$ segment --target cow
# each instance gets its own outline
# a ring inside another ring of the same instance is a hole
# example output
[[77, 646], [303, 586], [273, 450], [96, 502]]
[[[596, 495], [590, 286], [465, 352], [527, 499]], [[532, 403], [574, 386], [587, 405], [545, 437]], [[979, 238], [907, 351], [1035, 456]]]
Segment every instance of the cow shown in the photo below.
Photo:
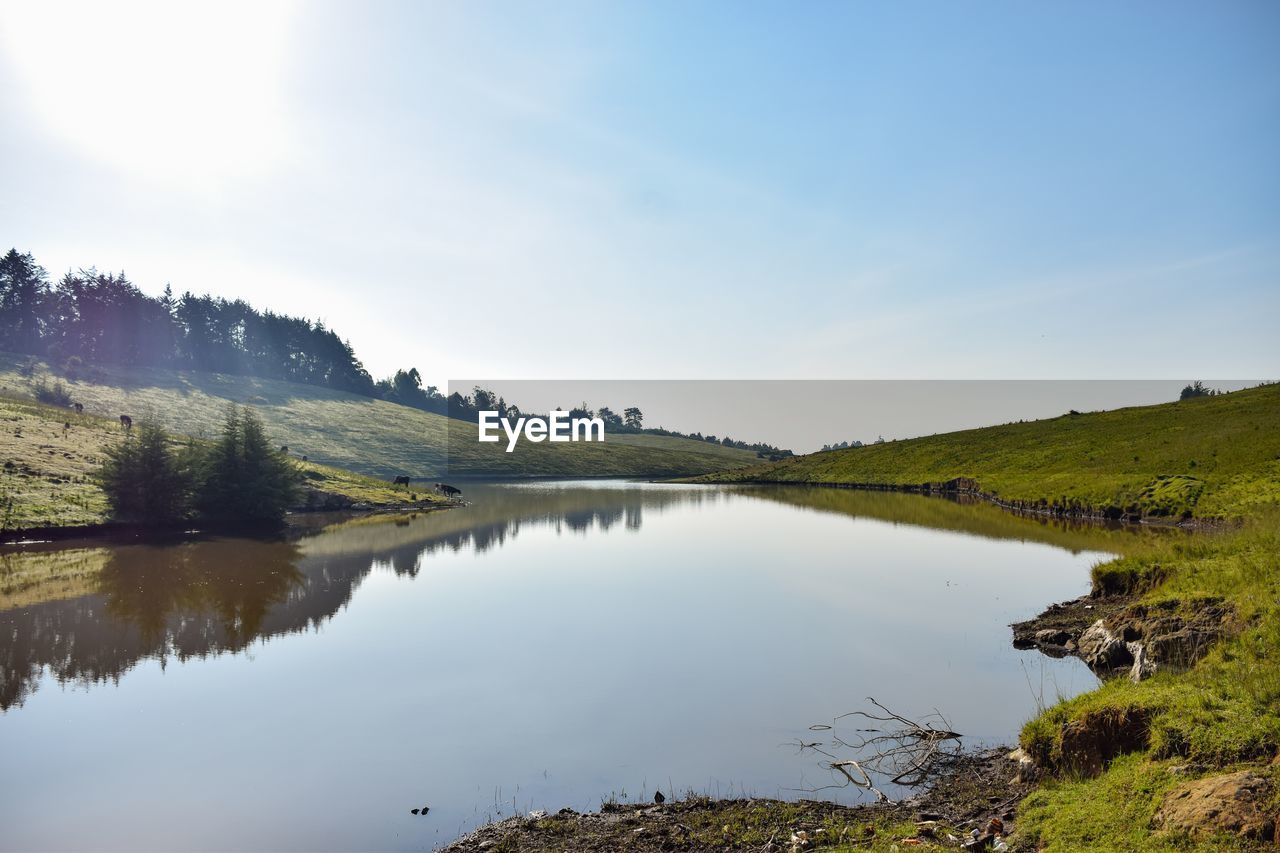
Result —
[[131, 416], [124, 414], [119, 416], [120, 425], [127, 431], [132, 430], [133, 422]]
[[287, 455], [289, 452], [289, 445], [282, 445], [279, 452]]
[[443, 483], [436, 483], [435, 488], [437, 492], [447, 497], [451, 497], [458, 496], [462, 494], [461, 490], [451, 485]]
[[401, 475], [403, 476], [396, 476], [393, 481], [393, 486], [398, 486], [402, 485], [406, 487], [410, 486], [410, 477]]
[[77, 415], [83, 415], [84, 407], [82, 403], [77, 402], [72, 405]]

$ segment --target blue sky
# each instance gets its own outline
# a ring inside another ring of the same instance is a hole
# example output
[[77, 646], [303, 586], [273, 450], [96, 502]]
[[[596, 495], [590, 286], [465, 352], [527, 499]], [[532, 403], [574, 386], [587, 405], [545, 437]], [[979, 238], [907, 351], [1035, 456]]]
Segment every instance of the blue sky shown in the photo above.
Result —
[[486, 3], [163, 5], [16, 4], [0, 7], [0, 242], [34, 252], [52, 274], [87, 265], [126, 272], [145, 290], [205, 290], [325, 321], [350, 339], [375, 376], [414, 364], [434, 383], [454, 377], [721, 378], [1275, 377], [1280, 368], [1280, 6], [1269, 2], [1137, 3]]

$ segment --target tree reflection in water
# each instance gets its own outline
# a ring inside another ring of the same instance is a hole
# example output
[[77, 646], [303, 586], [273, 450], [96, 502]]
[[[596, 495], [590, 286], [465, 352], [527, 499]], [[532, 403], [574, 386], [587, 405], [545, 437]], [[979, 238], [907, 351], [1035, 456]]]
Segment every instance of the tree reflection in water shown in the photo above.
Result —
[[356, 519], [293, 541], [215, 538], [164, 545], [125, 545], [86, 549], [50, 549], [5, 555], [6, 563], [60, 558], [106, 563], [83, 588], [88, 593], [8, 607], [0, 599], [0, 711], [20, 705], [33, 693], [45, 671], [60, 683], [84, 686], [118, 679], [141, 659], [180, 660], [242, 651], [257, 639], [308, 630], [331, 618], [348, 602], [361, 581], [373, 568], [385, 568], [415, 578], [432, 552], [472, 550], [478, 554], [508, 544], [524, 526], [548, 526], [565, 535], [609, 530], [620, 523], [629, 531], [639, 529], [644, 510], [659, 511], [678, 502], [716, 500], [714, 493], [691, 490], [588, 488], [489, 488], [474, 505], [461, 510], [389, 519]]
[[1016, 517], [996, 507], [911, 495], [797, 487], [721, 489], [566, 483], [525, 486], [471, 486], [467, 491], [474, 504], [463, 509], [387, 519], [366, 518], [333, 525], [292, 541], [217, 538], [166, 545], [129, 545], [95, 548], [31, 550], [3, 556], [7, 572], [21, 561], [63, 560], [80, 574], [75, 590], [40, 599], [28, 590], [11, 605], [0, 598], [0, 711], [23, 703], [46, 672], [61, 683], [83, 685], [116, 680], [141, 659], [178, 660], [241, 651], [257, 639], [309, 630], [338, 613], [367, 574], [376, 568], [415, 578], [434, 553], [468, 550], [478, 554], [513, 543], [525, 527], [546, 527], [565, 537], [608, 531], [621, 536], [639, 529], [643, 518], [678, 505], [705, 505], [734, 500], [778, 502], [806, 510], [972, 534], [989, 538], [1039, 541], [1069, 549], [1120, 552], [1137, 539], [1131, 531]]
[[204, 623], [201, 630], [209, 643], [199, 652], [238, 651], [258, 636], [265, 616], [275, 606], [284, 602], [292, 591], [302, 584], [303, 576], [296, 566], [302, 554], [295, 543], [245, 540], [217, 540], [173, 546], [146, 546], [113, 552], [101, 575], [100, 588], [105, 600], [105, 613], [136, 628], [144, 645], [162, 650], [170, 646], [180, 658], [190, 655], [177, 640], [183, 625], [193, 619]]

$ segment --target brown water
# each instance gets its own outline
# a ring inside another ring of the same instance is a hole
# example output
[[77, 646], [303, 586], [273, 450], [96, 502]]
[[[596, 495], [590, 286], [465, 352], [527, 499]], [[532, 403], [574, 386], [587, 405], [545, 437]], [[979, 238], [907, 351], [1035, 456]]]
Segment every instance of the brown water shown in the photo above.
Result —
[[[744, 489], [582, 482], [468, 487], [470, 507], [400, 519], [351, 521], [289, 543], [222, 538], [166, 545], [31, 547], [3, 555], [4, 570], [49, 578], [0, 600], [0, 846], [7, 849], [417, 849], [437, 846], [484, 819], [526, 809], [595, 808], [608, 796], [646, 799], [655, 788], [787, 797], [832, 781], [813, 760], [782, 744], [873, 697], [909, 715], [941, 709], [969, 743], [1009, 741], [1040, 703], [1089, 688], [1096, 682], [1081, 663], [1012, 650], [1007, 624], [1086, 590], [1090, 563], [1124, 546], [1125, 534], [1018, 519], [991, 508], [915, 496], [797, 488]], [[825, 793], [852, 802], [857, 791]], [[408, 812], [429, 803], [426, 818]]]

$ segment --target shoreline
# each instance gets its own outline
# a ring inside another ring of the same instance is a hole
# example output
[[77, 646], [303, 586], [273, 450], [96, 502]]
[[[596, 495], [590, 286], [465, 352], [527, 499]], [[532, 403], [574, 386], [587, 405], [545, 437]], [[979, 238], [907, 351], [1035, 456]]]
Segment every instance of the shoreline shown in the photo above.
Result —
[[59, 543], [76, 543], [82, 541], [116, 544], [172, 542], [212, 535], [239, 536], [277, 536], [287, 538], [310, 527], [303, 520], [324, 517], [335, 522], [382, 515], [400, 515], [438, 511], [465, 506], [462, 502], [433, 501], [424, 503], [387, 506], [350, 507], [341, 509], [291, 509], [279, 527], [264, 528], [205, 525], [186, 523], [170, 525], [151, 525], [109, 521], [85, 525], [50, 526], [0, 531], [0, 549]]
[[716, 799], [691, 792], [682, 797], [661, 802], [603, 803], [597, 811], [581, 813], [567, 807], [551, 814], [539, 811], [487, 823], [441, 847], [442, 853], [480, 853], [484, 851], [633, 851], [645, 853], [673, 850], [715, 850], [798, 851], [837, 845], [898, 849], [920, 845], [959, 847], [962, 841], [983, 838], [981, 849], [991, 849], [996, 836], [1007, 836], [1012, 830], [1018, 803], [1036, 787], [1030, 778], [1021, 778], [1022, 765], [1005, 746], [972, 751], [949, 763], [925, 790], [897, 802], [872, 802], [849, 805], [814, 799], [783, 800], [768, 798]]
[[[913, 795], [897, 802], [846, 805], [820, 800], [743, 799], [717, 800], [693, 793], [664, 803], [604, 804], [597, 811], [581, 813], [565, 808], [552, 815], [538, 811], [485, 824], [440, 848], [445, 853], [476, 853], [495, 850], [630, 850], [647, 853], [670, 850], [761, 850], [776, 853], [820, 848], [905, 850], [909, 848], [1022, 849], [1017, 839], [1008, 847], [993, 846], [1014, 832], [1021, 800], [1039, 789], [1045, 771], [1022, 747], [1006, 746], [965, 752], [954, 766]], [[1148, 676], [1148, 663], [1184, 671], [1226, 634], [1234, 614], [1220, 599], [1203, 620], [1140, 606], [1141, 592], [1098, 590], [1070, 601], [1051, 603], [1039, 614], [1011, 625], [1011, 646], [1055, 657], [1076, 656], [1102, 679], [1126, 677], [1136, 682]], [[1007, 501], [981, 491], [976, 481], [960, 479], [939, 483], [912, 484], [824, 483], [748, 480], [710, 485], [802, 486], [909, 493], [955, 500], [990, 503], [1015, 516], [1121, 528], [1140, 525], [1205, 533], [1236, 528], [1231, 522], [1190, 518], [1176, 520]], [[1123, 639], [1134, 632], [1145, 639], [1140, 650]], [[1144, 652], [1149, 646], [1154, 654], [1176, 659], [1147, 658]], [[963, 795], [956, 786], [963, 779]]]
[[1125, 512], [1118, 507], [1064, 506], [1056, 502], [1006, 501], [994, 493], [984, 492], [972, 478], [955, 478], [949, 481], [912, 484], [752, 479], [710, 481], [700, 478], [689, 478], [670, 481], [706, 485], [739, 485], [822, 488], [914, 494], [951, 499], [965, 499], [994, 505], [1017, 517], [1048, 518], [1090, 524], [1108, 524], [1120, 527], [1140, 525], [1152, 527], [1205, 532], [1230, 529], [1237, 526], [1235, 521], [1188, 516], [1176, 519], [1168, 517]]

